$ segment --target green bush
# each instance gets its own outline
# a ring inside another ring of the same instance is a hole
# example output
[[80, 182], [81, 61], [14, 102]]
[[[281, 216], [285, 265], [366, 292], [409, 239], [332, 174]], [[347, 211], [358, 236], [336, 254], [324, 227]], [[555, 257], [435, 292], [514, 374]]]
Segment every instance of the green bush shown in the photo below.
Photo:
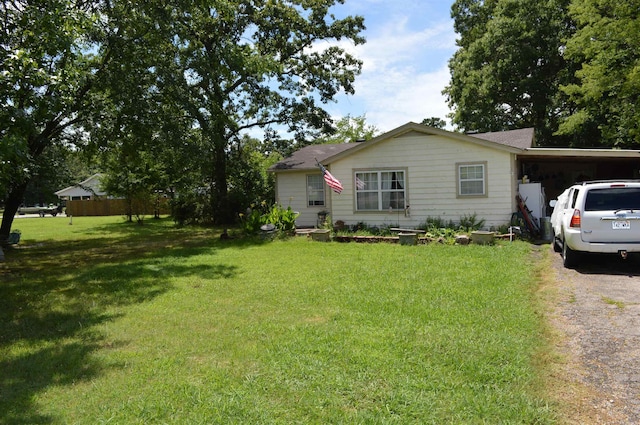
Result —
[[291, 232], [295, 231], [295, 221], [299, 214], [299, 213], [293, 211], [290, 206], [285, 209], [281, 206], [276, 203], [266, 215], [266, 223], [271, 223], [275, 225], [277, 229], [283, 232]]
[[458, 228], [452, 220], [446, 221], [440, 217], [427, 217], [425, 223], [421, 224], [418, 228], [428, 231], [432, 229], [440, 229], [447, 228], [451, 229]]
[[266, 200], [259, 204], [253, 204], [246, 212], [240, 214], [240, 218], [243, 230], [247, 234], [255, 234], [259, 232], [261, 227], [266, 224], [273, 224], [278, 231], [288, 233], [295, 231], [295, 221], [300, 214], [293, 211], [290, 206], [285, 209], [280, 204], [275, 204], [271, 207], [267, 206]]
[[485, 225], [485, 219], [478, 219], [477, 214], [473, 213], [474, 214], [466, 215], [462, 216], [460, 220], [460, 229], [464, 230], [465, 232], [469, 232], [483, 228]]
[[171, 214], [174, 222], [181, 226], [200, 223], [201, 224], [213, 222], [210, 205], [210, 198], [205, 194], [200, 194], [193, 192], [186, 192], [171, 200]]
[[418, 227], [425, 230], [427, 237], [434, 239], [441, 239], [448, 244], [454, 244], [456, 236], [462, 233], [467, 233], [482, 228], [485, 223], [485, 219], [478, 219], [476, 213], [462, 216], [459, 223], [455, 223], [452, 219], [447, 221], [440, 217], [428, 217], [424, 223]]
[[[338, 234], [343, 235], [374, 236], [391, 236], [393, 233], [390, 225], [376, 226], [371, 226], [363, 222], [359, 222], [355, 224], [344, 228], [337, 232]], [[333, 229], [333, 227], [329, 224], [327, 228], [329, 229]]]

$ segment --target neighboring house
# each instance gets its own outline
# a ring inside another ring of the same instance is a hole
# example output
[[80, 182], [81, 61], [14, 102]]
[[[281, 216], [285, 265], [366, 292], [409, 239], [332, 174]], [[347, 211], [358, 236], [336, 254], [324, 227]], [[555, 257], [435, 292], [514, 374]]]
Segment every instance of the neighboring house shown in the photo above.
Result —
[[[432, 217], [458, 222], [461, 217], [475, 214], [478, 219], [484, 219], [486, 227], [506, 225], [517, 208], [516, 199], [519, 184], [526, 175], [532, 181], [542, 182], [549, 198], [561, 192], [564, 185], [571, 185], [573, 179], [590, 170], [591, 178], [604, 178], [607, 169], [627, 174], [628, 178], [637, 177], [640, 156], [638, 151], [556, 149], [534, 148], [534, 129], [527, 129], [467, 135], [429, 127], [414, 123], [409, 123], [366, 142], [307, 146], [269, 168], [276, 175], [276, 201], [285, 207], [290, 206], [301, 214], [296, 222], [299, 227], [317, 226], [319, 213], [328, 213], [334, 223], [339, 219], [348, 225], [360, 223], [416, 228]], [[343, 191], [337, 195], [325, 184], [317, 162], [321, 163], [342, 183]]]
[[77, 184], [55, 192], [56, 195], [62, 200], [70, 201], [95, 199], [98, 197], [104, 197], [107, 193], [102, 190], [100, 180], [102, 175], [100, 173], [96, 173], [87, 179]]

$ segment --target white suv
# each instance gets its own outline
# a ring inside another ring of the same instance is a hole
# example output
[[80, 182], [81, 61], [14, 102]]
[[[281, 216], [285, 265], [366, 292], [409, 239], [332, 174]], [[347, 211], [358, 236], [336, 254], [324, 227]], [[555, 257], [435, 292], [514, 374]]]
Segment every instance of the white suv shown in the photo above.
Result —
[[565, 267], [574, 267], [579, 261], [579, 252], [610, 253], [617, 253], [626, 259], [629, 252], [640, 252], [640, 181], [606, 181], [586, 182], [572, 186], [560, 195], [555, 203], [551, 202], [554, 209], [551, 219], [554, 236], [554, 248], [557, 252], [561, 251]]

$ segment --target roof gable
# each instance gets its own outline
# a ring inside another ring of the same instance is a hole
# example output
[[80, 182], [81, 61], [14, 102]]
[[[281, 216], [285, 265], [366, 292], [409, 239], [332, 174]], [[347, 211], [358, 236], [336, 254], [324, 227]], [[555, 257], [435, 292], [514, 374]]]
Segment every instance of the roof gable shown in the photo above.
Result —
[[365, 142], [323, 145], [313, 145], [307, 146], [295, 152], [289, 157], [270, 167], [269, 172], [309, 170], [317, 167], [317, 161], [329, 164], [334, 161], [364, 149], [369, 149], [379, 143], [393, 139], [433, 135], [440, 136], [507, 152], [519, 153], [532, 146], [534, 133], [532, 128], [499, 132], [483, 133], [468, 135], [430, 127], [420, 124], [410, 122], [404, 125]]
[[[526, 136], [530, 133], [529, 146], [533, 143], [533, 129], [524, 129], [531, 131], [526, 131], [516, 134], [518, 142], [514, 142], [512, 137], [508, 134], [502, 134], [499, 136], [500, 133], [511, 133], [511, 131], [506, 131], [498, 133], [488, 133], [469, 135], [426, 126], [424, 125], [411, 122], [406, 124], [363, 143], [356, 143], [354, 147], [346, 151], [341, 152], [331, 157], [327, 158], [326, 163], [339, 159], [363, 149], [367, 149], [372, 147], [379, 143], [393, 139], [397, 139], [405, 137], [412, 137], [429, 135], [440, 136], [468, 143], [474, 144], [508, 152], [517, 153], [521, 153], [524, 148], [518, 147], [526, 145]], [[517, 132], [520, 130], [513, 130]]]
[[58, 196], [69, 196], [90, 195], [94, 193], [100, 196], [107, 194], [101, 188], [101, 180], [102, 174], [96, 173], [83, 181], [74, 185], [60, 190], [54, 193]]

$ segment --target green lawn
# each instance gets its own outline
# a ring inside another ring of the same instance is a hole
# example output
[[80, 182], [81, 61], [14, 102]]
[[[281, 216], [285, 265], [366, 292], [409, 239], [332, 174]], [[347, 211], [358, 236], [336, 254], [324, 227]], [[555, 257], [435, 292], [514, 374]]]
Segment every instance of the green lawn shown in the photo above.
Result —
[[168, 220], [146, 220], [144, 226], [126, 223], [119, 218], [68, 218], [17, 219], [13, 225], [23, 231], [20, 247], [6, 252], [7, 261], [0, 265], [0, 424], [125, 424], [300, 423], [539, 424], [554, 423], [556, 415], [545, 396], [537, 359], [545, 349], [544, 328], [535, 296], [535, 265], [529, 244], [519, 242], [485, 246], [469, 246], [318, 243], [302, 238], [264, 242], [257, 240], [220, 240], [215, 229], [177, 228]]

